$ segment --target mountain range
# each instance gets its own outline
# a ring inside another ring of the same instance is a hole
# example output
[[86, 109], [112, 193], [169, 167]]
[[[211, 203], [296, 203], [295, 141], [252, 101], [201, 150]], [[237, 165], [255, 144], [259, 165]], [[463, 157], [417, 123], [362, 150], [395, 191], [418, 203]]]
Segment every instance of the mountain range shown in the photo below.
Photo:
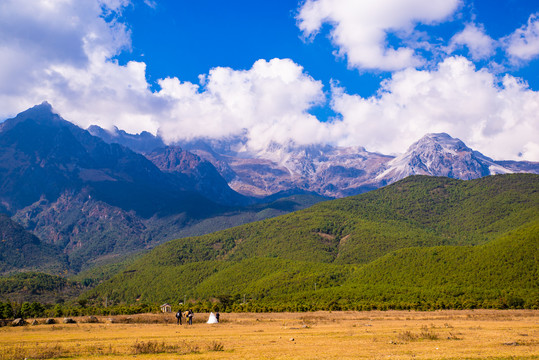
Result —
[[[398, 156], [386, 155], [368, 151], [361, 147], [336, 147], [329, 145], [319, 145], [301, 146], [272, 144], [263, 151], [251, 152], [245, 150], [245, 140], [240, 138], [222, 139], [199, 139], [180, 142], [172, 147], [179, 146], [202, 159], [211, 163], [232, 189], [246, 196], [263, 197], [284, 192], [310, 192], [331, 198], [337, 198], [354, 195], [382, 187], [411, 175], [444, 176], [457, 179], [468, 180], [490, 175], [522, 172], [539, 174], [539, 163], [522, 161], [496, 161], [466, 146], [462, 141], [444, 133], [426, 135], [411, 146], [405, 153]], [[161, 139], [148, 133], [133, 135], [117, 129], [108, 131], [93, 125], [88, 131], [110, 143], [117, 142], [145, 154], [150, 154], [152, 145], [165, 146]]]
[[[205, 234], [230, 227], [295, 211], [331, 197], [341, 197], [363, 193], [392, 183], [409, 175], [420, 174], [467, 179], [473, 179], [492, 174], [519, 172], [539, 173], [539, 163], [492, 160], [446, 134], [429, 134], [411, 146], [407, 153], [397, 157], [370, 152], [360, 147], [339, 148], [327, 145], [298, 146], [273, 144], [263, 152], [251, 153], [243, 150], [242, 139], [199, 139], [187, 142], [166, 145], [160, 138], [148, 133], [130, 134], [116, 128], [109, 132], [95, 125], [84, 130], [57, 115], [50, 104], [45, 102], [0, 123], [0, 211], [37, 237], [41, 244], [53, 246], [55, 251], [66, 256], [66, 268], [74, 273], [99, 263], [110, 262], [175, 238]], [[14, 268], [5, 265], [5, 272]], [[60, 268], [51, 263], [49, 268]]]
[[[87, 131], [61, 118], [47, 102], [27, 110], [0, 124], [0, 214], [1, 251], [0, 274], [22, 271], [42, 271], [52, 274], [81, 273], [85, 284], [96, 284], [117, 273], [115, 277], [86, 295], [93, 301], [103, 297], [128, 302], [142, 298], [149, 301], [168, 301], [179, 288], [177, 282], [198, 285], [180, 290], [196, 298], [220, 295], [231, 296], [242, 292], [279, 302], [290, 295], [301, 302], [311, 281], [317, 283], [326, 304], [344, 296], [365, 302], [365, 296], [383, 297], [389, 285], [403, 296], [400, 302], [432, 294], [412, 287], [401, 288], [382, 274], [410, 283], [420, 264], [437, 272], [453, 271], [459, 280], [468, 276], [462, 270], [484, 274], [486, 281], [469, 280], [483, 288], [473, 296], [457, 282], [446, 278], [448, 286], [438, 286], [437, 279], [424, 275], [422, 285], [445, 293], [464, 292], [468, 301], [487, 298], [494, 303], [507, 288], [517, 289], [517, 297], [528, 304], [536, 284], [532, 282], [537, 270], [526, 254], [537, 252], [537, 175], [512, 173], [539, 173], [538, 162], [494, 161], [447, 134], [427, 134], [400, 156], [383, 155], [358, 147], [274, 145], [256, 153], [245, 151], [244, 139], [200, 139], [169, 145], [150, 133], [130, 134], [117, 128], [110, 131], [92, 125]], [[16, 278], [7, 287], [23, 294]], [[502, 255], [506, 262], [493, 264], [492, 254]], [[461, 270], [455, 263], [460, 259], [468, 259]], [[345, 198], [314, 205], [333, 196]], [[495, 277], [510, 268], [512, 276]], [[499, 281], [504, 287], [489, 286]], [[437, 265], [423, 259], [437, 259]], [[40, 274], [29, 276], [40, 281]], [[346, 291], [336, 292], [337, 285]]]
[[116, 143], [108, 143], [60, 117], [47, 102], [27, 110], [0, 124], [0, 210], [39, 238], [41, 242], [55, 246], [68, 256], [69, 269], [77, 271], [100, 259], [104, 260], [150, 248], [161, 242], [187, 234], [200, 234], [287, 212], [312, 204], [313, 196], [297, 197], [286, 203], [259, 205], [255, 201], [232, 190], [211, 164], [177, 147], [158, 150], [144, 156]]

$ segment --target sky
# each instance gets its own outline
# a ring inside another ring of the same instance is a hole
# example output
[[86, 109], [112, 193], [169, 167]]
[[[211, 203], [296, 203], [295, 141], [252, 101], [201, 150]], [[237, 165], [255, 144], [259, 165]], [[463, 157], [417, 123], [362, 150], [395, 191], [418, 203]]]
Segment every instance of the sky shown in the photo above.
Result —
[[114, 126], [135, 134], [145, 130], [161, 136], [168, 143], [202, 137], [222, 139], [243, 137], [246, 151], [262, 152], [274, 143], [290, 146], [325, 144], [337, 146], [362, 146], [371, 151], [397, 155], [428, 132], [445, 132], [464, 141], [469, 146], [497, 160], [518, 160], [539, 161], [539, 2], [535, 0], [293, 0], [264, 1], [238, 0], [4, 0], [0, 1], [0, 120], [7, 118], [47, 100], [60, 115], [84, 128], [96, 124], [111, 130]]

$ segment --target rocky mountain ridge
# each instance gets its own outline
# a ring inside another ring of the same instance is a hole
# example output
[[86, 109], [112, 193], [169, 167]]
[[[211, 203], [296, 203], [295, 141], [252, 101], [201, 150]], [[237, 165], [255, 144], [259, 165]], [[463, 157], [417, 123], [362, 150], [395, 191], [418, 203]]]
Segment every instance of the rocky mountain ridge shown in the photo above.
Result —
[[396, 157], [386, 164], [386, 169], [376, 177], [378, 179], [390, 183], [402, 179], [411, 175], [425, 175], [442, 176], [464, 180], [469, 180], [491, 175], [513, 173], [514, 171], [500, 164], [478, 152], [473, 150], [465, 145], [460, 139], [453, 138], [447, 134], [443, 133], [437, 134], [428, 134], [415, 143], [410, 146], [406, 153]]
[[[107, 142], [60, 117], [48, 103], [42, 103], [0, 123], [0, 213], [4, 213], [38, 238], [40, 242], [34, 242], [37, 249], [51, 246], [67, 257], [66, 264], [69, 271], [77, 272], [98, 262], [106, 262], [149, 248], [178, 237], [198, 235], [298, 210], [322, 200], [320, 196], [301, 196], [285, 201], [272, 203], [246, 197], [232, 190], [211, 163], [177, 146], [161, 147], [160, 139], [152, 138], [152, 134], [130, 135], [119, 130], [115, 133], [125, 137], [131, 145], [136, 144], [139, 149], [158, 147], [145, 156], [113, 141]], [[12, 263], [22, 264], [24, 259], [16, 245], [6, 247], [5, 255], [13, 259]]]
[[[50, 244], [68, 257], [70, 270], [77, 271], [97, 259], [146, 249], [173, 238], [184, 228], [212, 217], [232, 211], [252, 201], [232, 190], [210, 163], [178, 148], [170, 149], [164, 153], [154, 152], [152, 160], [119, 144], [108, 143], [60, 117], [48, 103], [42, 103], [0, 124], [0, 210], [39, 238], [42, 244], [34, 243], [37, 248]], [[14, 258], [21, 259], [16, 247], [8, 247]], [[168, 164], [163, 161], [167, 153]]]
[[[297, 146], [272, 143], [265, 150], [254, 153], [246, 151], [245, 140], [240, 137], [225, 139], [196, 139], [177, 143], [184, 149], [213, 164], [232, 189], [246, 196], [264, 197], [283, 192], [303, 191], [316, 193], [322, 196], [336, 198], [358, 194], [387, 185], [411, 175], [447, 176], [453, 178], [466, 180], [479, 178], [487, 175], [524, 172], [539, 174], [539, 162], [496, 161], [466, 146], [462, 141], [444, 133], [426, 135], [415, 143], [402, 155], [394, 156], [371, 152], [360, 146], [348, 147], [337, 147], [329, 145], [321, 145]], [[125, 134], [120, 131], [108, 132], [109, 139], [128, 146], [134, 135]], [[151, 141], [155, 143], [159, 138], [152, 135]]]
[[213, 163], [225, 163], [235, 175], [228, 181], [232, 189], [244, 194], [266, 196], [274, 192], [296, 189], [315, 192], [323, 196], [336, 198], [355, 195], [390, 184], [411, 175], [443, 176], [465, 180], [476, 179], [487, 175], [525, 172], [539, 174], [539, 162], [496, 161], [466, 146], [462, 141], [444, 133], [426, 135], [417, 142], [411, 145], [407, 152], [399, 156], [391, 156], [368, 151], [361, 147], [335, 147], [327, 145], [316, 145], [297, 147], [272, 146], [265, 151], [255, 154], [241, 153], [224, 155], [208, 151], [207, 146], [201, 147], [201, 142], [182, 144], [186, 149]]

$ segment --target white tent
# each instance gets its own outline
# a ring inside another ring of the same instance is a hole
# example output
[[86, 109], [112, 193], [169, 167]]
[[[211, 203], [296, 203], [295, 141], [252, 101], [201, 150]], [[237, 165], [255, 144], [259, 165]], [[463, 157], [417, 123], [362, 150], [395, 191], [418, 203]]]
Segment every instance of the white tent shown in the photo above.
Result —
[[209, 324], [214, 324], [218, 323], [218, 321], [214, 313], [212, 311], [209, 316], [209, 318], [207, 322]]

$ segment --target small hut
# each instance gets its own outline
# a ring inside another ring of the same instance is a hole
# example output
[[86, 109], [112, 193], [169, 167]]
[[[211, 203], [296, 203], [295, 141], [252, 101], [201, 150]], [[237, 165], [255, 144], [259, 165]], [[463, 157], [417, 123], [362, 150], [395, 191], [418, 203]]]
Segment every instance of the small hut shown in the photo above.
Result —
[[165, 313], [170, 313], [172, 311], [171, 306], [171, 305], [167, 303], [160, 306], [162, 312]]

